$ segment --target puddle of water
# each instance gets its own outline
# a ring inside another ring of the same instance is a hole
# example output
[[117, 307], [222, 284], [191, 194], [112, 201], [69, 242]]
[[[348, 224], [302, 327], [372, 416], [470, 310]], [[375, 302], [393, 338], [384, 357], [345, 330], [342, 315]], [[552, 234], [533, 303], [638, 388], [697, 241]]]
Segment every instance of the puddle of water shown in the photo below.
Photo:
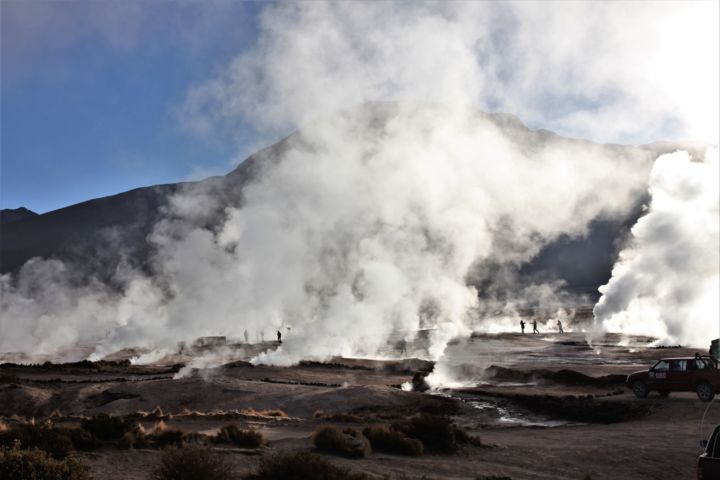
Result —
[[465, 403], [486, 414], [497, 415], [497, 423], [510, 426], [533, 427], [540, 427], [551, 428], [577, 424], [569, 422], [558, 420], [547, 419], [539, 417], [533, 417], [510, 411], [494, 403], [486, 401], [465, 400]]
[[551, 428], [574, 425], [579, 425], [581, 423], [550, 419], [546, 417], [530, 415], [523, 413], [511, 410], [492, 401], [470, 399], [464, 396], [451, 393], [447, 391], [435, 391], [430, 394], [457, 399], [470, 406], [481, 414], [486, 425], [495, 425], [519, 427], [534, 427]]

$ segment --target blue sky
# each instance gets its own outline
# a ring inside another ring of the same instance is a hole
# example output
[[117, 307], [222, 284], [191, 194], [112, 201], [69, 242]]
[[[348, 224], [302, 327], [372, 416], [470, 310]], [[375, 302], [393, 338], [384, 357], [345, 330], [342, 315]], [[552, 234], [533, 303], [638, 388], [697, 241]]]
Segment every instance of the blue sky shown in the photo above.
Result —
[[214, 2], [211, 9], [198, 2], [132, 2], [122, 3], [75, 1], [62, 2], [2, 0], [2, 155], [0, 173], [0, 208], [16, 208], [22, 206], [41, 213], [89, 199], [152, 184], [164, 183], [230, 171], [241, 138], [230, 141], [217, 137], [199, 137], [184, 129], [177, 112], [190, 85], [207, 77], [256, 40], [257, 4], [238, 2]]
[[[533, 128], [546, 128], [566, 136], [618, 143], [640, 144], [662, 139], [703, 139], [717, 142], [720, 114], [717, 86], [720, 72], [717, 2], [428, 2], [411, 11], [407, 2], [244, 2], [232, 0], [124, 0], [1, 0], [2, 42], [0, 208], [26, 207], [41, 213], [93, 198], [144, 186], [225, 174], [246, 156], [297, 126], [301, 116], [373, 100], [431, 99], [444, 72], [465, 66], [460, 75], [478, 107], [512, 113]], [[445, 27], [444, 35], [432, 30], [410, 39], [412, 19], [421, 26], [417, 12]], [[431, 57], [438, 44], [457, 46], [478, 64], [469, 66], [461, 62], [463, 56]], [[393, 25], [409, 39], [400, 49], [398, 39], [381, 30]], [[432, 58], [433, 68], [420, 69], [406, 58], [420, 60], [419, 67]], [[379, 5], [382, 15], [367, 23], [367, 14]], [[340, 25], [330, 41], [322, 36]], [[478, 42], [465, 44], [473, 31]], [[316, 33], [322, 34], [316, 44], [309, 43]]]

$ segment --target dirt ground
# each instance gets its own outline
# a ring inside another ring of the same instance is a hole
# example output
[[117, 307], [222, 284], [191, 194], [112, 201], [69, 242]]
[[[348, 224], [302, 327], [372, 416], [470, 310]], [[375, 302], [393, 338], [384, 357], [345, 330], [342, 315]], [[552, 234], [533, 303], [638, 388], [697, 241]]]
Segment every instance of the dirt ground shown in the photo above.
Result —
[[[231, 462], [239, 478], [255, 469], [262, 456], [285, 450], [314, 450], [310, 436], [317, 426], [328, 421], [315, 415], [352, 414], [336, 425], [360, 427], [366, 423], [406, 418], [423, 411], [449, 413], [458, 425], [480, 438], [486, 447], [464, 446], [457, 454], [407, 457], [373, 453], [367, 458], [355, 460], [325, 455], [328, 460], [355, 470], [378, 475], [405, 475], [410, 478], [474, 478], [493, 475], [521, 479], [693, 479], [701, 442], [720, 421], [720, 404], [700, 402], [694, 393], [675, 393], [665, 400], [653, 395], [640, 401], [622, 386], [623, 375], [647, 367], [661, 357], [692, 355], [696, 350], [650, 348], [645, 338], [626, 342], [612, 337], [590, 347], [581, 334], [526, 336], [502, 334], [476, 336], [458, 343], [453, 367], [478, 376], [463, 387], [424, 393], [400, 389], [419, 371], [428, 371], [433, 364], [422, 360], [391, 361], [336, 359], [324, 364], [308, 363], [288, 368], [249, 365], [240, 358], [221, 367], [188, 371], [171, 359], [150, 365], [130, 365], [125, 362], [52, 365], [0, 365], [0, 421], [10, 426], [27, 418], [53, 418], [57, 424], [77, 424], [81, 418], [99, 413], [134, 416], [148, 428], [161, 419], [169, 426], [211, 435], [228, 422], [259, 429], [270, 444], [259, 450], [216, 448]], [[75, 454], [91, 467], [98, 479], [148, 480], [162, 453], [151, 449], [124, 450], [111, 447]], [[282, 409], [288, 416], [282, 418], [253, 415], [251, 410]], [[159, 407], [163, 411], [150, 415], [143, 414]]]

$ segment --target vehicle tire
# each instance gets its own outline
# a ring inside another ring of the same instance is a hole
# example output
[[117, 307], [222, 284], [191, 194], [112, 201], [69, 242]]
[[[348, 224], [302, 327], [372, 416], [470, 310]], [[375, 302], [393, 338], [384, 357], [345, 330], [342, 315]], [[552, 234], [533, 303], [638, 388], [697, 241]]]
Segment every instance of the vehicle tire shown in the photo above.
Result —
[[640, 380], [636, 380], [636, 381], [632, 383], [632, 390], [637, 398], [646, 398], [649, 392], [646, 383]]
[[663, 398], [668, 398], [670, 394], [670, 392], [668, 391], [660, 391], [659, 394], [660, 397]]
[[715, 396], [715, 392], [713, 387], [710, 383], [706, 382], [701, 382], [696, 387], [696, 392], [698, 397], [701, 401], [708, 402], [712, 400]]

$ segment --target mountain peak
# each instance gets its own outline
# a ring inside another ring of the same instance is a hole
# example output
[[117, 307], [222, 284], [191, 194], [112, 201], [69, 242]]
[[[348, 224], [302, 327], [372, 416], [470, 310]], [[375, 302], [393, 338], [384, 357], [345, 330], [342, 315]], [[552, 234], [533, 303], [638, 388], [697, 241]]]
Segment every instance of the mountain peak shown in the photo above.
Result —
[[4, 209], [0, 210], [0, 225], [4, 225], [29, 218], [37, 216], [38, 214], [24, 207], [20, 207], [15, 209]]

